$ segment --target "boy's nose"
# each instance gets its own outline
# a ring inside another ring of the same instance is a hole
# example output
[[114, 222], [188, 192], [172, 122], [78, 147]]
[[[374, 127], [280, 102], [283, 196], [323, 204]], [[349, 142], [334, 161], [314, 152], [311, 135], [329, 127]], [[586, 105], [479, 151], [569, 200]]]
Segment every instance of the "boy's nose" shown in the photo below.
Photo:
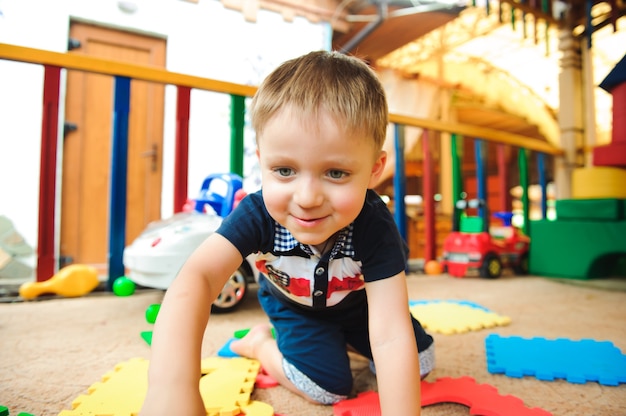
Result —
[[306, 180], [299, 184], [298, 185], [294, 193], [294, 201], [300, 206], [304, 208], [309, 208], [318, 206], [323, 203], [324, 198], [319, 182], [315, 180]]

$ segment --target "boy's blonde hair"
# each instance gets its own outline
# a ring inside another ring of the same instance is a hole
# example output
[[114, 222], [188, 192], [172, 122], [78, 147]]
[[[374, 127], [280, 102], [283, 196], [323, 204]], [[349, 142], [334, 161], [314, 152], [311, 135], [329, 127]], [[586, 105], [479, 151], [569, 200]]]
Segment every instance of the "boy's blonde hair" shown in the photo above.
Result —
[[283, 63], [263, 81], [251, 103], [251, 120], [258, 137], [262, 136], [264, 126], [278, 111], [288, 105], [295, 107], [296, 111], [302, 111], [303, 118], [311, 116], [315, 120], [321, 110], [325, 110], [336, 118], [337, 122], [342, 123], [348, 131], [359, 132], [372, 138], [377, 150], [381, 149], [385, 140], [388, 117], [388, 106], [383, 88], [375, 72], [363, 61], [337, 52], [315, 51]]

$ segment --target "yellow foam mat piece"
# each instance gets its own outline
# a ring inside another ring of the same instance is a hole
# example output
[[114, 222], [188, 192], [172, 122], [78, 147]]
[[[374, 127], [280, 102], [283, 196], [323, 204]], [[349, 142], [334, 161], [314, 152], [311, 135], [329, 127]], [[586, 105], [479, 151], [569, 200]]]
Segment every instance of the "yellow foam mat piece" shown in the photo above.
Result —
[[[234, 358], [211, 357], [203, 360], [201, 364], [203, 376], [200, 380], [200, 391], [207, 410], [207, 416], [234, 416], [238, 415], [255, 416], [274, 416], [273, 407], [265, 403], [249, 400], [260, 366], [258, 361], [240, 357]], [[141, 358], [134, 358], [116, 365], [113, 371], [106, 373], [100, 381], [90, 385], [87, 394], [78, 396], [72, 403], [72, 410], [62, 410], [58, 416], [138, 416], [147, 391], [148, 360]]]
[[421, 303], [410, 306], [410, 310], [414, 317], [419, 320], [423, 327], [432, 331], [447, 334], [461, 333], [488, 328], [507, 325], [511, 322], [511, 318], [480, 308], [466, 305], [456, 302], [438, 301], [434, 302]]
[[626, 198], [626, 169], [613, 167], [590, 167], [574, 169], [572, 176], [572, 198], [577, 199], [623, 198]]
[[247, 405], [250, 401], [250, 395], [254, 387], [255, 380], [260, 368], [259, 361], [239, 357], [233, 358], [211, 357], [201, 361], [202, 374], [206, 374], [200, 380], [200, 392], [205, 404], [208, 415], [233, 416], [241, 413], [241, 407]]

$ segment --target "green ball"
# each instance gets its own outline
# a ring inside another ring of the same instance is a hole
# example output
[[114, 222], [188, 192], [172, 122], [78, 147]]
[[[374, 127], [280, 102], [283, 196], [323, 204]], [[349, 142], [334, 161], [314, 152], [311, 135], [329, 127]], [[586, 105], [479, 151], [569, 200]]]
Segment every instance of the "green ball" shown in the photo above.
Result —
[[160, 310], [161, 305], [159, 304], [151, 304], [146, 310], [145, 314], [147, 322], [153, 324], [155, 323], [157, 316]]
[[120, 296], [128, 296], [132, 295], [135, 291], [136, 286], [134, 282], [125, 276], [121, 276], [114, 281], [112, 288], [115, 295]]

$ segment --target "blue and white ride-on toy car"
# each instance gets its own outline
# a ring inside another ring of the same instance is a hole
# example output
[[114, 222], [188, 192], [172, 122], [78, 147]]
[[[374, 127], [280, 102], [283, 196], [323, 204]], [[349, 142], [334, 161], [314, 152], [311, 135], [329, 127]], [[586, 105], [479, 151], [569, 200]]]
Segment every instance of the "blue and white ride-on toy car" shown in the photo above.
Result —
[[[125, 248], [123, 258], [124, 266], [128, 270], [127, 277], [138, 285], [166, 290], [188, 257], [199, 244], [218, 228], [225, 216], [232, 211], [242, 193], [242, 181], [239, 176], [232, 174], [215, 174], [207, 177], [203, 183], [199, 196], [193, 203], [193, 208], [185, 212], [178, 213], [167, 219], [153, 222], [130, 245]], [[252, 256], [246, 258], [236, 272], [231, 276], [212, 306], [214, 312], [230, 312], [240, 305], [248, 291], [248, 285], [255, 282], [258, 275]]]

